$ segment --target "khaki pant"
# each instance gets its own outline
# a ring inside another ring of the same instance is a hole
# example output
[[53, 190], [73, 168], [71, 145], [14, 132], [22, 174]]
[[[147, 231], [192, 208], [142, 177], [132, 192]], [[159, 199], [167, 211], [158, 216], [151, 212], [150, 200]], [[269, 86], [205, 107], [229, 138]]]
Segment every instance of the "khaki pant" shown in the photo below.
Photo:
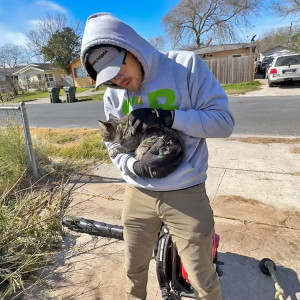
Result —
[[204, 183], [193, 187], [177, 191], [157, 192], [136, 188], [127, 184], [125, 192], [125, 201], [123, 213], [125, 248], [126, 292], [127, 299], [146, 299], [146, 288], [147, 284], [149, 263], [152, 257], [154, 244], [162, 222], [166, 225], [176, 246], [191, 283], [195, 291], [196, 299], [207, 300], [221, 300], [221, 292], [219, 280], [212, 263], [212, 231], [214, 226], [213, 215], [206, 192]]

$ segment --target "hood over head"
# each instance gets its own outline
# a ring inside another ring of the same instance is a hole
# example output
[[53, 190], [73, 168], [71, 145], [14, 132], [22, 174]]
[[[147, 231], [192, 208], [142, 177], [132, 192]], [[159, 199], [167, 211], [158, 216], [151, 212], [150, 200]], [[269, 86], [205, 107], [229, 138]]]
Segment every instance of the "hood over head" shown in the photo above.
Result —
[[117, 75], [116, 71], [121, 60], [122, 53], [115, 61], [114, 65], [108, 64], [111, 70], [103, 73], [104, 76], [101, 75], [98, 82], [98, 77], [104, 70], [106, 64], [100, 63], [101, 67], [96, 70], [91, 64], [92, 59], [89, 58], [89, 53], [92, 53], [94, 48], [98, 48], [100, 46], [116, 46], [124, 49], [132, 53], [140, 62], [143, 68], [144, 74], [144, 81], [149, 75], [154, 61], [159, 52], [143, 38], [132, 28], [109, 13], [97, 13], [90, 16], [87, 20], [82, 41], [81, 52], [81, 61], [89, 76], [96, 81], [96, 86], [112, 78]]

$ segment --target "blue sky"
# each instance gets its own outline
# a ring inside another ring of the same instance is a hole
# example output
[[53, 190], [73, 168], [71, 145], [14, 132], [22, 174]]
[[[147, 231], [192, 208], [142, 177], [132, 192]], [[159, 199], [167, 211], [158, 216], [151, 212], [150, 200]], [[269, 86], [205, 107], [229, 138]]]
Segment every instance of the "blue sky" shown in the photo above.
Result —
[[[66, 14], [70, 20], [77, 18], [85, 22], [88, 16], [97, 12], [110, 12], [131, 26], [146, 39], [165, 34], [161, 25], [162, 17], [170, 11], [175, 6], [179, 3], [179, 0], [96, 0], [79, 1], [69, 0], [57, 0], [53, 1], [43, 0], [0, 0], [0, 46], [8, 42], [20, 44], [24, 44], [25, 40], [24, 33], [34, 26], [35, 22], [45, 15], [47, 12], [52, 13], [60, 12]], [[266, 11], [262, 17], [255, 20], [256, 28], [248, 29], [244, 35], [245, 39], [244, 42], [249, 42], [252, 36], [256, 34], [258, 38], [260, 34], [271, 29], [282, 26], [286, 26], [290, 24], [290, 19], [277, 18]]]

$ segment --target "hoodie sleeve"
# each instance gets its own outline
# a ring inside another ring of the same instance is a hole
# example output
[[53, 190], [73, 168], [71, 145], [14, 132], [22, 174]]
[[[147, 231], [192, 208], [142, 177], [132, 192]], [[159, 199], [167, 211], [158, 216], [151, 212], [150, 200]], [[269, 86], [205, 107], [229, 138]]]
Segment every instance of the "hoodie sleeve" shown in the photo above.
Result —
[[[129, 154], [127, 153], [120, 153], [122, 154], [118, 154], [115, 158], [110, 157], [113, 163], [120, 171], [126, 175], [136, 175], [134, 171], [133, 170], [133, 165], [136, 160], [134, 157], [134, 153]], [[113, 110], [113, 105], [110, 97], [109, 88], [108, 88], [105, 94], [103, 99], [104, 103], [104, 111], [107, 121], [109, 118], [109, 114], [115, 115], [116, 113], [114, 109]], [[118, 146], [119, 146], [119, 144], [115, 142], [111, 143], [109, 142], [105, 142], [108, 152]]]
[[206, 63], [195, 54], [192, 54], [187, 66], [190, 70], [189, 82], [188, 83], [192, 109], [183, 110], [176, 110], [172, 128], [176, 129], [192, 137], [205, 138], [219, 138], [231, 136], [234, 126], [234, 120], [229, 107], [227, 96], [209, 68]]

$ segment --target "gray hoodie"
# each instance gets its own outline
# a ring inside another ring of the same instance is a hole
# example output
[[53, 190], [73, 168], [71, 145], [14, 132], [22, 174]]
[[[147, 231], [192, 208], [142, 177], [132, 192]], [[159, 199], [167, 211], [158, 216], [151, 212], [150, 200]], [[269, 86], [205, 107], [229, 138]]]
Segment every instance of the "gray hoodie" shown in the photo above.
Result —
[[[175, 171], [163, 179], [147, 179], [136, 176], [132, 167], [135, 161], [134, 154], [119, 154], [112, 160], [115, 165], [122, 173], [124, 180], [128, 183], [138, 187], [156, 191], [166, 191], [182, 189], [204, 182], [207, 177], [206, 172], [208, 165], [208, 152], [205, 138], [222, 138], [227, 137], [232, 133], [234, 125], [233, 117], [228, 104], [227, 96], [207, 66], [193, 51], [171, 51], [167, 53], [162, 53], [158, 51], [130, 27], [110, 14], [106, 13], [99, 13], [90, 17], [87, 22], [82, 42], [81, 57], [84, 66], [84, 54], [92, 46], [104, 44], [116, 45], [130, 51], [140, 62], [144, 70], [144, 80], [139, 91], [135, 93], [122, 89], [107, 88], [104, 97], [104, 108], [107, 119], [110, 113], [117, 117], [122, 117], [132, 110], [145, 107], [167, 109], [165, 110], [175, 109], [174, 122], [172, 128], [180, 131], [185, 142], [186, 152], [185, 159]], [[107, 143], [108, 150], [115, 147], [116, 143]]]

